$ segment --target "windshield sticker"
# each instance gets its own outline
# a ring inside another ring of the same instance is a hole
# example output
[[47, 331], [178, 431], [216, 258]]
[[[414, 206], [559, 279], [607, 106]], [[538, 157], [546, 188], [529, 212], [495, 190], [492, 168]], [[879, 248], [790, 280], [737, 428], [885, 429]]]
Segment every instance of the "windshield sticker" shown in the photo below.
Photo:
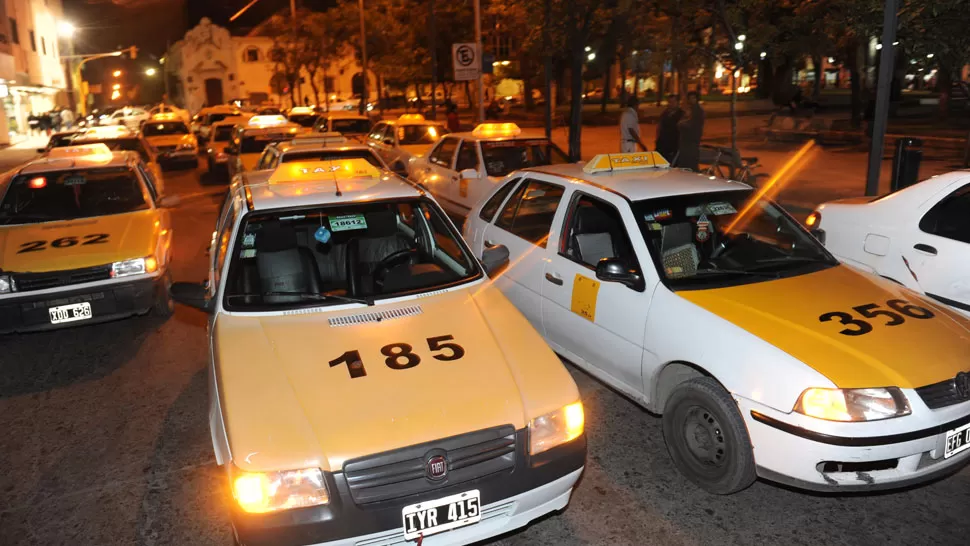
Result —
[[668, 219], [672, 217], [672, 213], [670, 209], [661, 209], [647, 215], [643, 218], [647, 221], [662, 220]]
[[707, 241], [710, 237], [710, 231], [711, 223], [705, 214], [702, 214], [697, 221], [696, 225], [697, 229], [695, 236], [695, 238], [698, 242], [703, 243]]
[[256, 250], [254, 249], [242, 249], [242, 250], [240, 254], [240, 258], [244, 259], [253, 258], [256, 256]]
[[364, 215], [360, 214], [354, 214], [352, 215], [335, 216], [329, 218], [330, 229], [334, 232], [363, 229], [368, 229]]
[[86, 182], [86, 178], [82, 175], [73, 175], [65, 178], [62, 185], [67, 186], [84, 185]]
[[661, 231], [663, 227], [662, 224], [655, 222], [652, 222], [648, 223], [648, 229], [651, 231]]
[[505, 163], [502, 161], [487, 161], [486, 164], [487, 170], [491, 172], [499, 172], [505, 170]]
[[320, 243], [325, 244], [329, 242], [331, 238], [331, 232], [327, 229], [322, 226], [315, 231], [314, 235], [314, 239]]
[[244, 235], [243, 246], [247, 248], [254, 247], [255, 243], [255, 233], [248, 233]]
[[703, 206], [693, 206], [686, 209], [685, 214], [690, 217], [699, 216], [704, 213], [712, 214], [718, 216], [732, 214], [736, 214], [737, 210], [729, 203], [725, 202], [713, 202]]
[[586, 277], [580, 274], [576, 274], [574, 279], [571, 304], [571, 311], [593, 323], [595, 320], [596, 306], [600, 282]]

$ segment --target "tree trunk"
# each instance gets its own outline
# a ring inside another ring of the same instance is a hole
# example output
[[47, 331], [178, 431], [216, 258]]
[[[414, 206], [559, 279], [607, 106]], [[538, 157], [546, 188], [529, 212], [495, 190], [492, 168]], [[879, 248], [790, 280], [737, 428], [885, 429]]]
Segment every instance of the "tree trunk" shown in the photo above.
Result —
[[601, 99], [601, 113], [606, 113], [607, 105], [611, 96], [612, 72], [613, 62], [611, 61], [606, 64], [603, 79], [603, 91]]
[[772, 74], [773, 74], [771, 61], [766, 58], [759, 63], [758, 68], [758, 86], [756, 92], [756, 96], [761, 99], [768, 99], [772, 97], [774, 92], [774, 88]]
[[325, 66], [322, 70], [323, 74], [322, 84], [324, 96], [325, 104], [325, 111], [329, 113], [330, 109], [330, 99], [331, 91], [327, 84], [327, 71]]
[[316, 83], [316, 77], [319, 71], [319, 68], [315, 68], [312, 72], [308, 72], [310, 80], [310, 85], [314, 98], [314, 105], [317, 106], [320, 104], [319, 97], [319, 90]]
[[475, 108], [475, 105], [472, 98], [470, 86], [470, 82], [465, 80], [464, 85], [464, 90], [468, 107], [471, 110]]
[[570, 108], [569, 151], [570, 161], [579, 162], [581, 158], [581, 141], [582, 119], [583, 100], [582, 96], [583, 82], [582, 76], [584, 56], [583, 40], [575, 39], [573, 43], [571, 55], [571, 97]]
[[948, 108], [951, 97], [952, 87], [952, 77], [949, 68], [941, 64], [938, 68], [937, 87], [939, 94], [939, 104], [938, 115], [941, 120], [946, 118], [948, 114]]
[[821, 92], [821, 88], [822, 80], [824, 77], [822, 66], [823, 59], [821, 55], [812, 55], [812, 60], [814, 67], [815, 80], [814, 82], [812, 98], [816, 101], [819, 99]]
[[662, 105], [662, 100], [663, 102], [666, 80], [665, 82], [665, 78], [664, 63], [667, 61], [663, 60], [661, 65], [656, 94], [656, 104], [658, 107]]
[[860, 128], [862, 123], [862, 115], [863, 107], [862, 103], [863, 75], [861, 72], [859, 58], [859, 47], [853, 47], [849, 49], [848, 62], [848, 66], [850, 74], [850, 84], [851, 96], [850, 100], [851, 110], [851, 126], [854, 128]]

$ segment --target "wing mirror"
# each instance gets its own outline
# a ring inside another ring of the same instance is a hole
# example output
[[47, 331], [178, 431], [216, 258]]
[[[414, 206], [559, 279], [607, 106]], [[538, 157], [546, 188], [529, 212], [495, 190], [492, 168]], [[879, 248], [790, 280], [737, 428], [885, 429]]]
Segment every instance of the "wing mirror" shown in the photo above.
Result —
[[465, 169], [460, 171], [459, 176], [462, 179], [474, 179], [479, 177], [479, 173], [474, 169]]
[[819, 243], [821, 243], [824, 247], [826, 240], [826, 235], [825, 231], [819, 228], [811, 229], [810, 228], [809, 233], [817, 239]]
[[496, 245], [486, 246], [483, 252], [481, 261], [487, 275], [491, 277], [500, 273], [508, 266], [510, 254], [507, 247], [497, 243]]
[[170, 293], [173, 299], [178, 303], [204, 311], [211, 312], [212, 308], [212, 302], [208, 298], [208, 292], [204, 284], [184, 282], [174, 282], [170, 289]]
[[639, 271], [629, 268], [625, 262], [618, 258], [604, 258], [598, 262], [596, 269], [596, 276], [599, 280], [607, 282], [614, 282], [626, 285], [630, 288], [639, 291], [644, 291], [644, 282], [642, 276]]
[[392, 146], [394, 143], [393, 139], [391, 138], [386, 138], [382, 140], [385, 145], [389, 145]]
[[47, 152], [47, 149], [45, 148], [37, 148], [36, 151], [39, 154], [43, 154]]

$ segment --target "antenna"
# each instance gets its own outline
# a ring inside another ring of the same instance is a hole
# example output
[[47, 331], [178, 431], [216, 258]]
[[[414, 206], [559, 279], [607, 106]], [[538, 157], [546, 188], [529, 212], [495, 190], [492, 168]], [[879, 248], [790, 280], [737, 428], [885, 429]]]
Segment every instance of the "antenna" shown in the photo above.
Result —
[[334, 180], [336, 191], [336, 196], [341, 198], [342, 194], [339, 185], [339, 179], [337, 175], [336, 176], [336, 171], [340, 169], [340, 165], [334, 165], [333, 159], [329, 161], [331, 165], [330, 170], [331, 174], [334, 176]]

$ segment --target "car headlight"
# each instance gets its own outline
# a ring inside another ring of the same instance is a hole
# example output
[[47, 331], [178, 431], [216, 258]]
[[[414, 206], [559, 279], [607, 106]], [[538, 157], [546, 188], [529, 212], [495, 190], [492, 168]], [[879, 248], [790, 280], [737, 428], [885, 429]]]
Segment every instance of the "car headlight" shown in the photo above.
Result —
[[7, 275], [0, 275], [0, 294], [4, 294], [9, 293], [14, 291], [14, 287], [12, 278]]
[[329, 495], [322, 471], [316, 468], [285, 471], [263, 472], [245, 472], [230, 466], [231, 487], [234, 498], [242, 510], [249, 513], [263, 513], [295, 508], [329, 504]]
[[900, 389], [895, 387], [880, 388], [848, 389], [810, 388], [803, 392], [793, 410], [808, 416], [826, 420], [848, 422], [873, 421], [908, 415], [911, 411], [908, 401]]
[[116, 278], [141, 274], [152, 273], [156, 271], [158, 267], [157, 259], [153, 256], [149, 256], [144, 258], [136, 258], [112, 263], [111, 277]]
[[190, 143], [183, 143], [178, 145], [178, 149], [181, 150], [190, 150], [195, 149], [195, 145]]
[[584, 433], [584, 410], [581, 402], [576, 402], [534, 419], [529, 423], [530, 443], [530, 454], [535, 455], [575, 439]]

